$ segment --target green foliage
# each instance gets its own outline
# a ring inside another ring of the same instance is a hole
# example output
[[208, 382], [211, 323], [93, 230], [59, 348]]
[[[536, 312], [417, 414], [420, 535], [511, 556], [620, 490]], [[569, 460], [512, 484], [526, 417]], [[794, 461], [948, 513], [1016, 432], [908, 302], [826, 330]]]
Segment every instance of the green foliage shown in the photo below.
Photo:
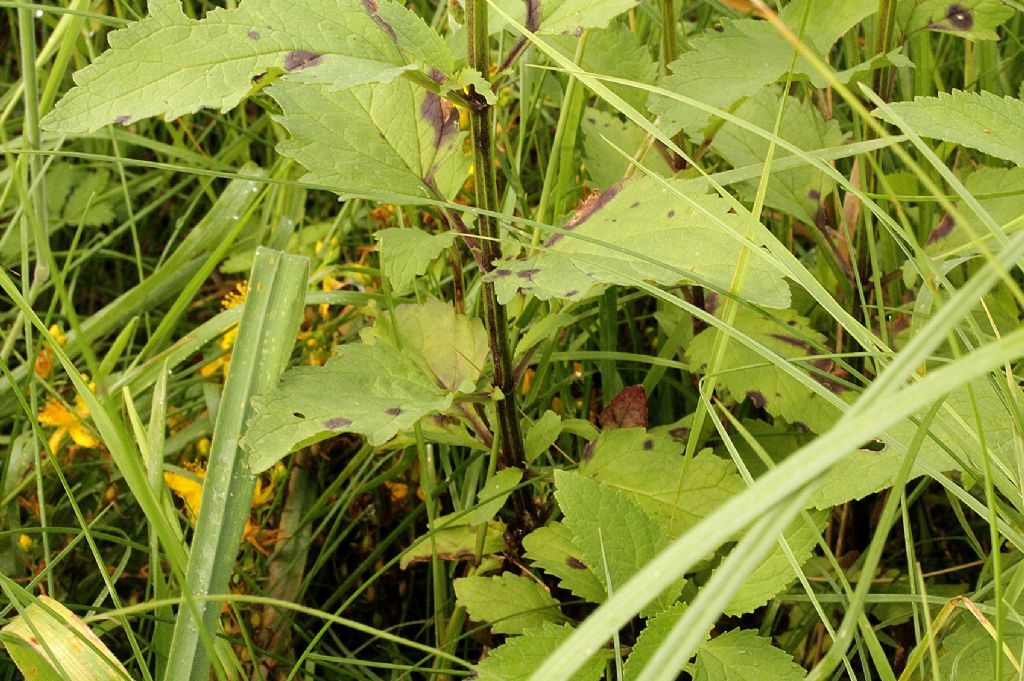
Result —
[[695, 681], [757, 681], [768, 678], [780, 681], [797, 681], [806, 677], [805, 671], [794, 663], [790, 655], [773, 646], [770, 640], [757, 635], [754, 631], [737, 629], [716, 637], [702, 647], [697, 657]]
[[471, 619], [489, 622], [494, 633], [521, 634], [545, 622], [558, 622], [562, 620], [558, 602], [548, 592], [543, 585], [532, 578], [509, 573], [491, 577], [475, 576], [456, 579], [453, 584], [459, 605], [465, 608]]
[[964, 38], [979, 40], [995, 40], [999, 37], [995, 30], [1013, 16], [1013, 9], [998, 0], [964, 0], [954, 3], [943, 0], [901, 0], [897, 4], [897, 20], [904, 33], [911, 34], [924, 30], [928, 30], [951, 34]]
[[[529, 630], [524, 635], [511, 638], [503, 645], [490, 652], [486, 658], [477, 665], [477, 678], [481, 681], [524, 681], [530, 678], [542, 660], [555, 651], [560, 644], [571, 634], [572, 628], [567, 625], [560, 626], [550, 623], [545, 623], [540, 626]], [[604, 662], [600, 659], [592, 659], [571, 677], [571, 681], [596, 681], [603, 676]]]
[[1024, 166], [1024, 101], [1008, 96], [1000, 97], [989, 92], [974, 93], [955, 90], [951, 93], [941, 93], [936, 97], [918, 97], [912, 102], [898, 102], [890, 105], [893, 114], [877, 109], [875, 115], [895, 125], [903, 125], [922, 136], [952, 142]]
[[430, 264], [452, 245], [455, 236], [451, 231], [432, 235], [418, 229], [386, 229], [376, 232], [384, 275], [390, 282], [395, 293], [401, 294], [411, 289], [416, 278], [426, 272]]
[[[688, 281], [727, 289], [743, 250], [760, 251], [743, 243], [744, 219], [729, 212], [729, 204], [718, 196], [705, 195], [683, 181], [660, 182], [650, 177], [629, 178], [584, 202], [563, 229], [548, 238], [541, 253], [530, 258], [501, 261], [485, 279], [494, 283], [500, 301], [507, 302], [518, 292], [527, 293], [543, 300], [556, 299], [581, 300], [607, 284], [636, 285], [639, 281], [652, 280], [667, 287]], [[789, 305], [789, 288], [778, 270], [754, 255], [749, 274], [740, 294], [766, 307], [780, 308]]]

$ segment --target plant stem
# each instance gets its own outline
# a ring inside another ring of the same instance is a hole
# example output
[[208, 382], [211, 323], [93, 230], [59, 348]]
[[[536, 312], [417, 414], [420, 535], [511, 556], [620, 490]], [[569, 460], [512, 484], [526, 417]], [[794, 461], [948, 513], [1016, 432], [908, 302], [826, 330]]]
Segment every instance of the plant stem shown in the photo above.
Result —
[[[493, 285], [485, 281], [482, 290], [485, 320], [494, 367], [494, 384], [502, 392], [502, 399], [496, 403], [500, 441], [500, 461], [503, 466], [520, 466], [525, 460], [523, 440], [519, 425], [512, 357], [508, 336], [508, 323], [505, 308], [498, 304]], [[492, 263], [501, 256], [498, 224], [492, 213], [498, 210], [497, 194], [492, 152], [491, 107], [482, 95], [471, 89], [470, 98], [476, 100], [477, 106], [470, 108], [470, 125], [475, 157], [475, 187], [477, 207], [489, 212], [478, 214], [478, 231], [485, 269], [489, 269]], [[489, 57], [486, 0], [467, 0], [467, 64], [486, 76], [489, 71]]]

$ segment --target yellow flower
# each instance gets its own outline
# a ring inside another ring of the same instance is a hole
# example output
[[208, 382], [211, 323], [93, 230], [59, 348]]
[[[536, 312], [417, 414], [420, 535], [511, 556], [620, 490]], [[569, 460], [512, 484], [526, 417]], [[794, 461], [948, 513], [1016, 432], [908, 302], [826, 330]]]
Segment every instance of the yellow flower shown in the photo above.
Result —
[[27, 534], [20, 534], [18, 541], [19, 547], [22, 551], [27, 553], [31, 551], [35, 546], [35, 542], [32, 537]]
[[[41, 378], [47, 378], [52, 371], [53, 363], [51, 352], [49, 346], [44, 346], [37, 356], [34, 363], [34, 372]], [[55, 324], [49, 328], [49, 332], [53, 335], [58, 344], [63, 346], [66, 342], [66, 337], [59, 325]]]
[[[226, 379], [231, 356], [230, 351], [233, 347], [238, 333], [238, 327], [235, 325], [223, 334], [219, 342], [219, 347], [225, 352], [202, 367], [199, 372], [202, 377], [207, 378], [221, 371]], [[237, 283], [234, 288], [224, 295], [221, 301], [221, 307], [225, 310], [234, 308], [244, 303], [248, 290], [248, 282], [244, 280]]]
[[[54, 398], [48, 399], [44, 407], [37, 415], [38, 422], [42, 425], [57, 428], [50, 437], [48, 443], [51, 452], [57, 452], [68, 434], [77, 445], [86, 448], [95, 448], [99, 446], [100, 441], [85, 424], [85, 420], [89, 415], [89, 411], [81, 396], [76, 396], [75, 407], [72, 412], [64, 403]], [[95, 386], [90, 383], [90, 390]]]
[[244, 280], [235, 284], [237, 285], [222, 298], [221, 305], [224, 310], [231, 309], [240, 305], [244, 302], [247, 295], [248, 287], [248, 281]]

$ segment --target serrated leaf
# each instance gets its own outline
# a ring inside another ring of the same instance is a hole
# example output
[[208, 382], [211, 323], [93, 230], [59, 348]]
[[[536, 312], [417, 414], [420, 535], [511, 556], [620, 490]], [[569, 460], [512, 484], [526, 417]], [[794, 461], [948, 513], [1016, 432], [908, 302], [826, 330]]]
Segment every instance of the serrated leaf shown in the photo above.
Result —
[[667, 529], [672, 537], [677, 536], [731, 497], [745, 489], [745, 485], [730, 462], [716, 456], [709, 450], [701, 451], [687, 463], [682, 457], [683, 445], [667, 436], [646, 432], [642, 429], [620, 429], [601, 433], [589, 453], [581, 463], [580, 471], [607, 486], [625, 493]]
[[[981, 166], [964, 178], [964, 185], [998, 224], [1005, 226], [1024, 213], [1024, 168], [1001, 168]], [[975, 242], [965, 226], [957, 224], [954, 218], [947, 214], [939, 218], [925, 242], [927, 252], [937, 257], [948, 257], [952, 255], [969, 255], [978, 251], [981, 243]], [[986, 230], [975, 228], [977, 236], [987, 239], [991, 238]], [[1003, 196], [985, 197], [986, 194], [1009, 194]], [[1015, 230], [1003, 229], [1008, 234]], [[1014, 229], [1021, 229], [1020, 224]]]
[[548, 574], [558, 578], [561, 587], [589, 602], [600, 603], [604, 601], [606, 596], [604, 585], [591, 568], [584, 563], [580, 549], [573, 542], [572, 533], [563, 522], [555, 521], [532, 532], [523, 538], [524, 556], [534, 565]]
[[550, 448], [556, 441], [562, 429], [561, 416], [548, 409], [541, 417], [523, 428], [524, 434], [524, 447], [526, 460], [529, 464]]
[[[556, 488], [555, 496], [565, 518], [563, 522], [570, 531], [574, 545], [578, 546], [584, 563], [597, 577], [606, 593], [612, 593], [669, 544], [669, 533], [635, 501], [621, 491], [575, 472], [556, 470], [554, 475]], [[681, 582], [669, 588], [651, 603], [650, 609], [656, 611], [668, 606], [676, 600], [682, 587]]]
[[4, 642], [7, 651], [27, 681], [60, 681], [67, 678], [94, 681], [123, 681], [132, 678], [103, 642], [84, 624], [80, 618], [55, 599], [44, 595], [26, 607], [3, 628]]
[[[778, 87], [770, 86], [744, 101], [734, 112], [736, 116], [764, 129], [773, 130], [782, 100], [785, 105], [778, 136], [807, 152], [841, 145], [844, 139], [837, 121], [824, 121], [818, 110], [809, 102], [803, 102], [792, 96], [782, 97]], [[835, 189], [832, 181], [822, 172], [808, 165], [788, 170], [773, 171], [770, 176], [765, 201], [768, 206], [784, 211], [806, 223], [813, 224], [822, 202]], [[731, 122], [726, 122], [714, 137], [713, 148], [735, 167], [764, 163], [769, 153], [770, 141]], [[740, 185], [740, 190], [751, 199], [754, 195], [760, 180], [750, 180]], [[791, 155], [789, 151], [776, 147], [773, 158], [780, 159]]]
[[[723, 612], [727, 615], [736, 616], [752, 612], [766, 603], [791, 585], [797, 577], [788, 558], [780, 546], [776, 546], [763, 562], [750, 573]], [[810, 514], [812, 525], [805, 523], [803, 518], [799, 517], [786, 529], [783, 535], [798, 565], [803, 565], [810, 557], [817, 543], [818, 537], [828, 518], [828, 512], [818, 511]]]
[[[524, 635], [508, 639], [504, 644], [493, 650], [476, 667], [477, 681], [526, 681], [548, 656], [554, 652], [573, 632], [573, 628], [568, 625], [559, 626], [551, 623], [545, 623], [538, 627], [527, 631]], [[579, 670], [570, 677], [570, 681], [597, 681], [603, 677], [605, 663], [598, 655], [583, 664]]]
[[343, 345], [323, 367], [297, 367], [287, 372], [275, 390], [253, 399], [254, 414], [242, 441], [250, 453], [250, 465], [257, 473], [270, 466], [291, 450], [344, 432], [363, 434], [371, 445], [381, 446], [401, 431], [412, 427], [423, 416], [450, 408], [454, 391], [474, 387], [481, 373], [488, 351], [481, 321], [456, 314], [452, 306], [431, 299], [422, 305], [399, 305], [394, 312], [398, 331], [391, 327], [391, 315], [382, 316], [362, 344]]
[[[631, 123], [620, 119], [617, 115], [588, 107], [584, 112], [580, 126], [583, 133], [583, 152], [586, 168], [595, 188], [606, 189], [622, 179], [631, 163], [618, 149], [632, 155], [639, 151], [644, 139], [643, 131]], [[664, 177], [672, 176], [673, 171], [666, 158], [653, 147], [646, 151], [639, 160], [647, 170]]]
[[542, 585], [533, 579], [510, 573], [489, 577], [475, 576], [456, 579], [453, 583], [458, 605], [463, 606], [473, 620], [490, 623], [494, 633], [520, 634], [545, 622], [559, 622], [563, 620], [558, 603]]
[[695, 681], [762, 681], [767, 678], [776, 681], [798, 681], [806, 677], [806, 671], [794, 662], [792, 656], [774, 646], [770, 640], [757, 635], [757, 631], [737, 629], [717, 637], [704, 644], [697, 654]]
[[[731, 338], [718, 367], [719, 386], [727, 390], [738, 403], [748, 399], [755, 406], [792, 423], [802, 423], [814, 432], [822, 432], [831, 426], [840, 414], [838, 408], [751, 349]], [[734, 328], [787, 359], [794, 360], [825, 353], [825, 338], [811, 328], [807, 320], [788, 310], [769, 317], [748, 308], [738, 310], [733, 323]], [[710, 327], [697, 335], [687, 348], [686, 355], [696, 372], [703, 373], [712, 358], [717, 331]], [[835, 392], [843, 392], [844, 388], [826, 375], [832, 365], [831, 359], [818, 359], [801, 362], [797, 365], [809, 369], [811, 362], [820, 371], [811, 375]]]
[[[955, 90], [951, 93], [941, 93], [936, 97], [917, 97], [913, 102], [897, 102], [889, 105], [910, 129], [922, 136], [955, 143], [1024, 166], [1024, 101], [1007, 96], [1001, 97], [989, 92], [974, 93]], [[874, 115], [890, 123], [896, 123], [887, 112], [876, 108]]]
[[341, 91], [324, 84], [281, 81], [266, 90], [280, 105], [284, 113], [276, 118], [293, 136], [278, 145], [278, 152], [297, 161], [309, 171], [303, 181], [327, 186], [342, 195], [369, 195], [388, 198], [396, 203], [409, 203], [421, 198], [452, 198], [468, 175], [469, 159], [463, 149], [464, 133], [460, 131], [458, 113], [452, 105], [438, 96], [403, 79], [384, 84], [358, 86]]
[[905, 35], [927, 30], [953, 34], [965, 38], [980, 40], [997, 40], [999, 35], [994, 30], [1007, 21], [1014, 13], [1013, 9], [999, 0], [958, 0], [954, 2], [950, 0], [901, 0], [897, 5], [897, 22]]
[[652, 658], [659, 647], [667, 638], [672, 628], [681, 617], [688, 607], [686, 603], [676, 603], [649, 619], [644, 629], [640, 634], [627, 659], [623, 669], [623, 676], [626, 681], [632, 681], [637, 678]]
[[[650, 47], [622, 22], [616, 22], [606, 28], [589, 31], [580, 66], [586, 72], [620, 78], [653, 86], [658, 76], [658, 64], [651, 56]], [[634, 108], [643, 112], [648, 95], [645, 90], [617, 83], [608, 82], [608, 87]], [[564, 56], [571, 59], [575, 56], [578, 39], [566, 36], [550, 38], [551, 43], [561, 51]]]
[[481, 503], [467, 513], [453, 514], [437, 517], [429, 526], [434, 527], [443, 527], [451, 523], [471, 525], [479, 525], [490, 521], [501, 509], [522, 478], [524, 470], [516, 468], [507, 468], [495, 473], [477, 495]]
[[415, 278], [425, 273], [432, 262], [454, 242], [454, 233], [448, 230], [434, 235], [416, 228], [403, 229], [392, 228], [378, 231], [375, 235], [379, 242], [379, 249], [383, 271], [396, 293], [401, 294], [411, 290]]
[[[939, 661], [940, 678], [944, 681], [957, 681], [961, 679], [970, 679], [974, 681], [996, 681], [994, 658], [997, 649], [995, 640], [992, 633], [988, 631], [966, 610], [962, 610], [950, 632], [942, 638]], [[1007, 618], [1003, 625], [1002, 635], [1004, 644], [1011, 651], [1018, 655], [1024, 644], [1024, 629], [1015, 618]], [[1018, 681], [1020, 676], [1010, 661], [1004, 656], [1001, 675], [997, 681]], [[985, 604], [991, 608], [995, 608], [994, 602]]]
[[[721, 31], [709, 31], [691, 40], [691, 48], [670, 65], [671, 74], [662, 80], [662, 87], [718, 108], [727, 109], [740, 100], [777, 81], [788, 73], [793, 62], [794, 48], [767, 22], [742, 19], [722, 22]], [[844, 0], [815, 0], [811, 5], [806, 41], [819, 53], [827, 52], [831, 44], [862, 20], [877, 10], [877, 4]], [[711, 120], [709, 114], [669, 98], [653, 95], [649, 103], [650, 110], [661, 116], [663, 131], [670, 133], [683, 130], [696, 139]], [[794, 32], [798, 31], [803, 15], [804, 1], [789, 3], [779, 16]], [[809, 79], [817, 86], [825, 86], [818, 73], [801, 57], [795, 64], [795, 74]], [[847, 72], [846, 79], [855, 74]]]
[[430, 31], [416, 15], [390, 0], [341, 0], [325, 5], [321, 0], [248, 0], [236, 9], [213, 9], [201, 21], [186, 17], [178, 0], [151, 0], [149, 16], [109, 35], [110, 48], [91, 65], [75, 74], [76, 85], [42, 122], [45, 129], [67, 133], [87, 133], [112, 123], [126, 124], [161, 114], [168, 120], [206, 108], [228, 111], [250, 92], [253, 77], [274, 69], [293, 81], [326, 83], [325, 87], [341, 89], [364, 83], [388, 82], [415, 66], [416, 57], [439, 61], [428, 66], [450, 71], [452, 59], [439, 35], [427, 40]]
[[[438, 530], [418, 538], [402, 555], [399, 567], [404, 570], [411, 564], [428, 561], [436, 554], [439, 559], [450, 561], [471, 560], [475, 559], [479, 536], [478, 526], [463, 524], [456, 524]], [[504, 532], [506, 528], [505, 524], [499, 521], [487, 522], [482, 550], [483, 555], [501, 553], [505, 548]]]
[[[605, 284], [634, 285], [639, 280], [672, 286], [688, 280], [729, 289], [742, 250], [750, 248], [739, 241], [748, 229], [742, 217], [730, 212], [730, 204], [720, 197], [704, 194], [685, 181], [669, 180], [674, 189], [686, 196], [684, 200], [649, 176], [631, 177], [586, 200], [561, 232], [549, 237], [540, 253], [530, 258], [499, 261], [486, 279], [494, 282], [498, 298], [504, 304], [520, 291], [544, 300], [552, 298], [580, 300]], [[766, 307], [787, 307], [790, 289], [780, 272], [756, 255], [748, 259], [748, 273], [739, 295]]]

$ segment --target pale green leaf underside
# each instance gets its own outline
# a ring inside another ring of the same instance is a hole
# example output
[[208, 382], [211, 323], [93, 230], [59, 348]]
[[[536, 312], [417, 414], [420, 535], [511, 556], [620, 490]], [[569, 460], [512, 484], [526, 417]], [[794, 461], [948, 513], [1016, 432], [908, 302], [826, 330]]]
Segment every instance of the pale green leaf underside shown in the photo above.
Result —
[[393, 289], [396, 293], [401, 294], [411, 290], [416, 277], [425, 273], [432, 262], [454, 242], [454, 232], [446, 231], [436, 234], [431, 234], [422, 230], [413, 228], [406, 229], [392, 228], [378, 231], [375, 236], [379, 241], [379, 250], [384, 274], [391, 283]]
[[[748, 399], [756, 406], [791, 423], [801, 423], [815, 432], [822, 432], [831, 426], [840, 414], [839, 409], [795, 378], [786, 373], [753, 350], [731, 338], [719, 363], [717, 378], [720, 384], [738, 403]], [[786, 359], [799, 360], [824, 353], [825, 338], [810, 327], [806, 319], [789, 310], [777, 313], [773, 319], [746, 308], [738, 309], [732, 325], [736, 330], [767, 347]], [[713, 356], [717, 330], [710, 327], [697, 336], [686, 349], [687, 358], [697, 372], [704, 373]], [[813, 361], [820, 371], [810, 374], [835, 391], [842, 391], [842, 386], [821, 373], [832, 367], [831, 359], [804, 360], [797, 365], [809, 370]]]
[[498, 576], [474, 576], [456, 579], [453, 584], [459, 606], [464, 607], [472, 620], [490, 623], [494, 633], [520, 634], [545, 622], [558, 622], [563, 620], [557, 600], [538, 581], [512, 573], [504, 573]]
[[[1004, 227], [1004, 232], [1008, 234], [1024, 226], [1019, 224], [1012, 229], [1006, 229], [1006, 225], [1024, 213], [1024, 168], [1001, 168], [981, 166], [965, 178], [964, 185], [996, 223]], [[958, 224], [949, 214], [936, 219], [936, 224], [925, 243], [928, 253], [936, 257], [964, 256], [978, 253], [981, 241], [976, 241], [964, 224]], [[974, 234], [991, 248], [992, 234], [979, 225], [973, 225]], [[1012, 193], [1011, 195], [986, 198], [982, 195]], [[957, 205], [964, 216], [969, 214], [961, 203]], [[988, 326], [987, 322], [981, 326]]]
[[381, 316], [375, 328], [364, 333], [363, 343], [342, 346], [324, 367], [299, 367], [286, 372], [278, 386], [268, 393], [253, 399], [254, 413], [242, 442], [250, 453], [250, 466], [255, 472], [267, 468], [291, 450], [340, 433], [363, 434], [371, 445], [379, 446], [415, 424], [422, 416], [450, 408], [455, 391], [473, 387], [483, 368], [488, 351], [481, 321], [456, 314], [452, 306], [430, 299], [422, 305], [400, 305], [394, 311], [398, 332], [392, 328], [390, 315]]
[[[890, 105], [895, 114], [903, 120], [909, 129], [922, 136], [955, 143], [1024, 166], [1024, 101], [1010, 97], [1001, 97], [989, 92], [974, 93], [955, 90], [951, 93], [941, 93], [936, 97], [919, 97], [911, 102], [898, 102]], [[895, 124], [887, 112], [875, 110], [874, 115]]]
[[[637, 0], [491, 0], [503, 11], [520, 24], [541, 34], [555, 34], [580, 35], [584, 28], [605, 28], [613, 18], [638, 5]], [[505, 27], [505, 21], [495, 12], [490, 12], [488, 28], [491, 34]]]
[[[597, 576], [607, 593], [613, 593], [670, 543], [668, 532], [635, 501], [626, 494], [578, 473], [556, 470], [554, 475], [556, 488], [555, 496], [565, 518], [563, 522], [571, 532], [573, 544], [579, 548], [584, 564]], [[650, 608], [656, 611], [667, 607], [676, 600], [682, 587], [681, 581], [674, 587], [670, 587], [653, 602]]]
[[[526, 681], [548, 656], [556, 650], [560, 644], [568, 638], [573, 631], [571, 626], [545, 623], [528, 631], [524, 635], [508, 639], [504, 644], [493, 650], [476, 666], [477, 681]], [[596, 681], [603, 677], [605, 663], [600, 657], [596, 656], [586, 662], [575, 674], [570, 677], [570, 681]]]
[[[413, 543], [402, 555], [400, 561], [400, 568], [405, 569], [411, 564], [430, 560], [436, 555], [439, 559], [448, 561], [475, 560], [479, 537], [479, 526], [466, 524], [456, 524], [438, 530], [416, 539]], [[505, 547], [504, 534], [506, 527], [500, 520], [486, 523], [482, 555], [502, 552]]]
[[581, 463], [580, 471], [607, 486], [624, 492], [667, 529], [671, 536], [677, 536], [745, 488], [732, 463], [716, 456], [709, 450], [702, 451], [686, 462], [682, 454], [683, 446], [669, 437], [637, 428], [604, 431], [595, 443], [591, 456]]
[[[640, 280], [669, 286], [688, 281], [729, 290], [742, 251], [760, 250], [740, 243], [747, 230], [743, 217], [729, 212], [730, 204], [720, 197], [700, 193], [684, 181], [668, 180], [675, 191], [671, 191], [651, 176], [632, 177], [587, 200], [561, 232], [549, 238], [540, 253], [527, 259], [502, 260], [486, 278], [494, 282], [499, 301], [508, 302], [518, 291], [544, 299], [556, 298], [579, 300], [605, 284], [634, 285]], [[750, 254], [745, 280], [738, 293], [745, 299], [767, 307], [787, 307], [790, 293], [783, 275], [755, 253]]]
[[[773, 130], [782, 101], [786, 105], [777, 135], [800, 149], [810, 152], [825, 148], [840, 146], [843, 142], [843, 135], [836, 121], [825, 121], [815, 107], [794, 97], [788, 96], [783, 99], [777, 86], [770, 86], [744, 101], [734, 112], [735, 116], [763, 129]], [[765, 201], [768, 206], [784, 211], [808, 224], [813, 224], [823, 200], [833, 191], [834, 185], [824, 173], [807, 164], [793, 169], [771, 172]], [[713, 148], [735, 167], [765, 163], [771, 143], [764, 137], [727, 121], [714, 137]], [[740, 191], [750, 198], [754, 196], [759, 180], [750, 180], [740, 185]], [[776, 147], [774, 151], [774, 159], [781, 159], [791, 155], [789, 151]]]
[[532, 532], [523, 539], [524, 555], [534, 566], [559, 579], [561, 587], [589, 602], [600, 603], [605, 600], [606, 592], [602, 582], [584, 561], [580, 550], [573, 542], [572, 533], [563, 522], [555, 521]]
[[448, 102], [404, 79], [384, 84], [363, 85], [340, 91], [324, 84], [280, 81], [267, 90], [284, 111], [277, 119], [292, 135], [277, 146], [281, 153], [296, 160], [309, 171], [303, 181], [330, 187], [339, 194], [384, 197], [398, 203], [409, 203], [425, 198], [451, 198], [461, 186], [468, 172], [469, 160], [463, 149], [464, 133], [460, 131], [458, 113]]
[[[110, 49], [89, 66], [75, 74], [76, 85], [43, 121], [45, 129], [68, 133], [87, 133], [112, 123], [125, 124], [161, 114], [169, 120], [205, 108], [228, 111], [249, 93], [254, 77], [275, 68], [294, 81], [324, 83], [333, 90], [364, 83], [388, 82], [415, 66], [413, 58], [430, 56], [441, 61], [430, 66], [450, 71], [453, 61], [440, 39], [423, 41], [424, 22], [389, 0], [313, 0], [248, 0], [235, 10], [212, 9], [202, 21], [186, 17], [178, 0], [151, 0], [150, 16], [110, 35]], [[401, 48], [413, 49], [413, 42], [423, 45], [408, 54]]]
[[734, 630], [715, 638], [704, 644], [697, 655], [695, 681], [764, 681], [768, 679], [775, 681], [798, 681], [806, 677], [806, 671], [794, 662], [791, 656], [773, 645], [769, 639], [757, 635], [755, 630]]
[[[632, 158], [641, 148], [645, 135], [641, 129], [629, 122], [623, 121], [614, 114], [587, 107], [580, 124], [583, 135], [583, 154], [587, 171], [595, 187], [603, 190], [621, 180], [632, 164], [629, 157], [624, 156], [623, 152]], [[663, 177], [671, 176], [674, 172], [664, 156], [653, 145], [638, 160], [647, 170]]]

